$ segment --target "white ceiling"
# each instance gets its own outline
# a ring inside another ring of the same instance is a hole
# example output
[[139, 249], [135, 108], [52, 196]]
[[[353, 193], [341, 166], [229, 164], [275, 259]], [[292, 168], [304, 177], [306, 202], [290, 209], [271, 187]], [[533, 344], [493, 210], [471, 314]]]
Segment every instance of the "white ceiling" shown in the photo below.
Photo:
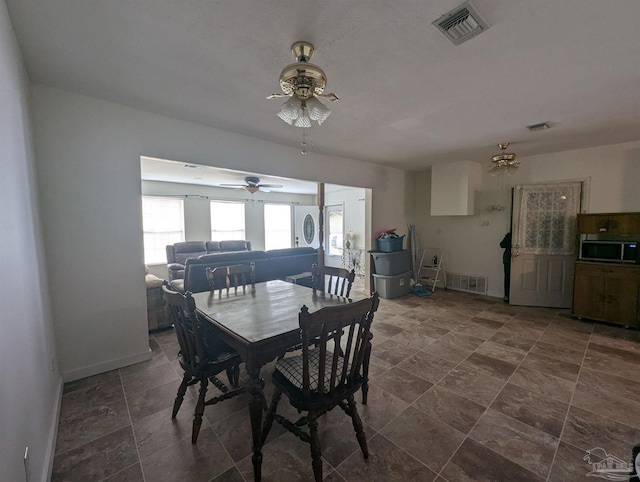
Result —
[[[307, 40], [317, 47], [312, 61], [324, 69], [328, 77], [327, 92], [335, 92], [343, 100], [330, 105], [334, 112], [322, 126], [308, 130], [315, 152], [364, 160], [415, 170], [438, 162], [467, 159], [484, 162], [497, 151], [496, 143], [509, 141], [519, 157], [578, 148], [640, 140], [640, 2], [636, 0], [476, 0], [472, 1], [490, 28], [461, 46], [453, 46], [430, 23], [463, 2], [459, 0], [400, 1], [372, 0], [280, 0], [274, 3], [257, 0], [129, 0], [125, 1], [49, 0], [6, 0], [31, 80], [157, 113], [188, 120], [298, 148], [301, 130], [285, 125], [276, 115], [283, 100], [266, 100], [264, 96], [278, 91], [279, 70], [293, 61], [289, 48], [294, 41]], [[533, 134], [524, 126], [548, 120], [554, 128]]]

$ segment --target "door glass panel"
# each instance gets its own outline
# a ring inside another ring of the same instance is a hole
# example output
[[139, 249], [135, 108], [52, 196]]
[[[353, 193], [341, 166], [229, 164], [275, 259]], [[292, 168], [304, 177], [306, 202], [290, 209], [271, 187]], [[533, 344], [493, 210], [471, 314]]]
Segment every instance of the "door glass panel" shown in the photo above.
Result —
[[523, 229], [519, 229], [517, 242], [521, 254], [572, 255], [575, 249], [576, 215], [580, 207], [581, 182], [549, 185], [532, 185], [522, 186], [522, 194], [524, 202], [521, 203], [520, 218], [520, 225]]

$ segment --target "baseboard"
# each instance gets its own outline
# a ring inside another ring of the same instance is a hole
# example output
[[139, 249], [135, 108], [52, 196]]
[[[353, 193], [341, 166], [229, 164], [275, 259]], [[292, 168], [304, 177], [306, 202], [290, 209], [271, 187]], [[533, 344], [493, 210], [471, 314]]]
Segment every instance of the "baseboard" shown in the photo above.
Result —
[[56, 444], [59, 421], [63, 390], [63, 382], [62, 377], [59, 377], [58, 382], [58, 386], [56, 392], [56, 400], [54, 404], [54, 411], [52, 415], [53, 422], [51, 427], [50, 427], [46, 453], [43, 466], [43, 473], [40, 479], [42, 482], [46, 482], [51, 480], [52, 471], [55, 454], [55, 448]]
[[132, 355], [85, 367], [68, 372], [63, 375], [63, 382], [65, 383], [77, 380], [102, 373], [134, 364], [150, 360], [152, 356], [151, 349], [147, 350], [149, 351]]

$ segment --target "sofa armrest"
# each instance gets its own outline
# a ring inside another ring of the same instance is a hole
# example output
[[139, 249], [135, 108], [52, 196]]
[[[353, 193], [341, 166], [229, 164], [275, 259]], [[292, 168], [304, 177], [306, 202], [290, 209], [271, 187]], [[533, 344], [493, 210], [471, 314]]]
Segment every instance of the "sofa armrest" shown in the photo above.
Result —
[[184, 279], [185, 265], [178, 263], [169, 263], [167, 266], [169, 277], [169, 281], [176, 279]]

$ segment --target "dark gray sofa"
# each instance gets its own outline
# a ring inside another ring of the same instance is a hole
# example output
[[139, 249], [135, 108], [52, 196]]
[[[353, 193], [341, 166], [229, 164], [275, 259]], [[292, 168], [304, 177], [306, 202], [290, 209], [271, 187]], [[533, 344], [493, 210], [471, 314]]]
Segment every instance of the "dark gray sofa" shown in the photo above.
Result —
[[190, 258], [196, 258], [203, 255], [210, 254], [216, 254], [234, 252], [242, 252], [251, 251], [251, 242], [243, 240], [227, 240], [225, 241], [193, 241], [181, 242], [166, 246], [167, 265], [169, 280], [180, 279], [184, 278], [186, 260]]
[[262, 282], [277, 279], [284, 279], [288, 276], [311, 271], [312, 265], [318, 261], [316, 249], [308, 247], [301, 247], [264, 251], [251, 251], [201, 255], [196, 258], [186, 259], [184, 279], [176, 279], [171, 281], [172, 286], [181, 291], [189, 291], [194, 293], [208, 291], [209, 285], [206, 276], [206, 268], [213, 268], [238, 264], [246, 264], [255, 263], [255, 270], [256, 282]]

